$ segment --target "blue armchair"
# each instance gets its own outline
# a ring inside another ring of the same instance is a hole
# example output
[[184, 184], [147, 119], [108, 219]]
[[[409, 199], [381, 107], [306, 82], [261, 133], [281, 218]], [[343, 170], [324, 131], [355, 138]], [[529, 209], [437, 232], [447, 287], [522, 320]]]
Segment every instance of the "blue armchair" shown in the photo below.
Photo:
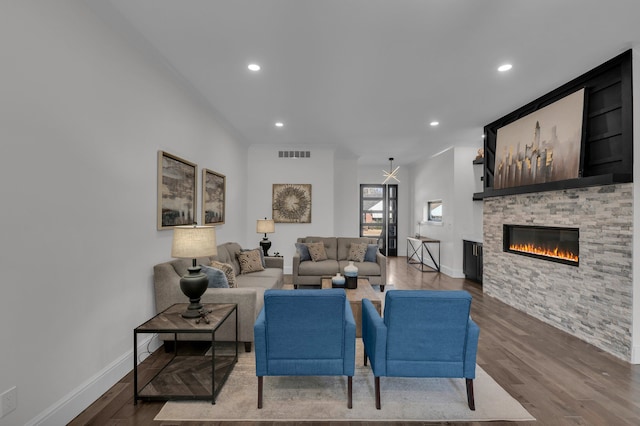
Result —
[[473, 390], [473, 381], [475, 377], [476, 357], [479, 334], [479, 328], [470, 317], [471, 295], [465, 291], [407, 290], [390, 290], [386, 295], [383, 319], [368, 299], [363, 299], [362, 308], [362, 335], [365, 349], [364, 364], [370, 359], [375, 381], [376, 408], [381, 409], [380, 394], [380, 376], [466, 378], [468, 408], [475, 410]]
[[264, 296], [264, 305], [254, 325], [256, 372], [258, 379], [258, 408], [262, 408], [263, 384], [263, 376], [311, 376], [344, 375], [348, 376], [348, 408], [352, 408], [352, 379], [355, 368], [355, 323], [349, 303], [343, 289], [330, 289], [328, 290], [266, 290]]

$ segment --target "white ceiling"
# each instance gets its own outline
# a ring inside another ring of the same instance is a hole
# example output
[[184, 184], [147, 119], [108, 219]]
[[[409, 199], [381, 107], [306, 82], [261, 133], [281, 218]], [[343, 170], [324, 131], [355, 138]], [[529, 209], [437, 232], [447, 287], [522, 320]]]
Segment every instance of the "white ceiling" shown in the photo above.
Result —
[[[482, 127], [634, 46], [640, 46], [640, 0], [112, 0], [87, 0], [93, 8], [134, 44], [162, 58], [229, 123], [248, 144], [275, 145], [280, 149], [336, 148], [340, 155], [357, 158], [362, 165], [387, 165], [391, 156], [397, 165], [408, 164], [454, 145], [482, 146]], [[509, 73], [497, 73], [497, 67], [507, 61], [514, 65]], [[251, 73], [246, 66], [255, 61], [263, 67], [259, 73]], [[282, 129], [273, 126], [278, 119], [286, 123]], [[436, 129], [428, 125], [434, 119], [441, 123]]]

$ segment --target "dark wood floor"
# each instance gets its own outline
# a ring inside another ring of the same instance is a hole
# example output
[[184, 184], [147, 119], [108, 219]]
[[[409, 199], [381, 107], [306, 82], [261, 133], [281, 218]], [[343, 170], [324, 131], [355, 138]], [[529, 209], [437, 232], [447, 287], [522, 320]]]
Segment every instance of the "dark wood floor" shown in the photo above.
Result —
[[[483, 294], [478, 284], [462, 279], [454, 279], [442, 274], [422, 272], [406, 264], [406, 257], [389, 258], [388, 271], [389, 282], [399, 289], [465, 289], [473, 295], [472, 316], [481, 329], [477, 362], [486, 371], [536, 418], [538, 422], [492, 422], [491, 425], [640, 425], [640, 366], [631, 365], [541, 322]], [[74, 425], [216, 425], [224, 422], [154, 422], [153, 418], [164, 405], [160, 402], [140, 402], [134, 406], [132, 401], [133, 391], [131, 372], [69, 424]], [[148, 365], [160, 364], [164, 355], [162, 349], [143, 361]], [[310, 422], [305, 425], [354, 424], [369, 424], [354, 422]], [[276, 426], [285, 422], [269, 422], [257, 423], [243, 422], [236, 424], [248, 425], [259, 424]], [[393, 426], [403, 426], [406, 422], [393, 422]]]

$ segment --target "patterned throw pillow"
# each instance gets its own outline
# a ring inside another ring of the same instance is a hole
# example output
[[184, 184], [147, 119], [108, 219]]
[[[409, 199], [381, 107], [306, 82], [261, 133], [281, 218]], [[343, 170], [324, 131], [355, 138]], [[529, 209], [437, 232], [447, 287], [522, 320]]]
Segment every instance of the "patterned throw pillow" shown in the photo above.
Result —
[[225, 274], [227, 278], [228, 284], [230, 288], [236, 288], [236, 279], [234, 270], [232, 265], [224, 263], [217, 261], [212, 261], [210, 266], [222, 270]]
[[229, 288], [228, 280], [225, 273], [221, 270], [213, 267], [204, 265], [199, 265], [201, 266], [201, 270], [208, 278], [208, 288]]
[[327, 259], [327, 255], [324, 247], [324, 243], [319, 242], [317, 243], [306, 243], [307, 248], [308, 247], [311, 258], [314, 262], [325, 260]]
[[254, 250], [258, 250], [260, 254], [262, 266], [264, 268], [266, 268], [266, 262], [264, 258], [264, 253], [262, 249], [260, 248], [256, 248], [252, 249], [241, 249], [242, 252]]
[[351, 243], [347, 261], [348, 260], [350, 261], [363, 262], [364, 260], [367, 249], [367, 243]]
[[257, 248], [256, 250], [251, 250], [239, 252], [236, 254], [240, 267], [241, 274], [245, 274], [264, 270], [261, 259], [260, 252]]

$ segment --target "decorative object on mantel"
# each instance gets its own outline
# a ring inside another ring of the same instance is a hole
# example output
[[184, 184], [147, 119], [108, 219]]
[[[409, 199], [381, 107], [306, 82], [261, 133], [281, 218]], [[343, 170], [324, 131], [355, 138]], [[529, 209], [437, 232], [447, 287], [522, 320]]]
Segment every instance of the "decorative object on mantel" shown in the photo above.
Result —
[[354, 261], [349, 261], [348, 265], [344, 267], [344, 272], [346, 279], [346, 289], [356, 289], [357, 287], [358, 267], [354, 265]]
[[475, 160], [479, 160], [484, 159], [484, 148], [479, 148], [481, 149], [478, 149], [476, 158], [475, 159]]
[[277, 223], [311, 223], [311, 209], [312, 205], [311, 188], [311, 184], [273, 184], [272, 201], [272, 214], [273, 220]]
[[389, 180], [393, 179], [398, 182], [400, 182], [397, 176], [399, 170], [399, 166], [397, 166], [394, 170], [393, 167], [393, 162], [394, 158], [392, 156], [390, 159], [389, 157], [390, 165], [389, 172], [383, 170], [383, 174], [385, 178], [381, 185], [383, 185], [387, 184]]
[[497, 129], [494, 185], [496, 189], [574, 179], [580, 177], [580, 159], [584, 121], [585, 89], [583, 88], [563, 98], [515, 121]]
[[157, 190], [157, 230], [169, 229], [175, 226], [188, 225], [195, 222], [196, 210], [196, 183], [197, 165], [173, 155], [162, 151], [158, 151]]
[[202, 221], [204, 225], [213, 224], [225, 224], [225, 208], [226, 186], [226, 176], [207, 169], [203, 169], [202, 182]]
[[203, 307], [200, 301], [202, 295], [206, 290], [208, 286], [208, 279], [206, 275], [201, 272], [201, 267], [197, 265], [196, 258], [203, 257], [213, 256], [217, 254], [215, 227], [211, 226], [178, 226], [174, 228], [171, 256], [175, 258], [183, 258], [192, 259], [192, 266], [188, 268], [188, 273], [181, 278], [180, 283], [180, 287], [182, 291], [189, 299], [190, 303], [186, 311], [181, 314], [185, 318], [195, 318], [206, 317], [206, 312], [202, 311]]
[[273, 219], [267, 219], [266, 217], [263, 219], [257, 220], [256, 229], [256, 233], [263, 233], [264, 235], [263, 239], [259, 243], [263, 251], [264, 256], [269, 256], [268, 251], [272, 244], [267, 237], [267, 233], [275, 233], [275, 223]]

